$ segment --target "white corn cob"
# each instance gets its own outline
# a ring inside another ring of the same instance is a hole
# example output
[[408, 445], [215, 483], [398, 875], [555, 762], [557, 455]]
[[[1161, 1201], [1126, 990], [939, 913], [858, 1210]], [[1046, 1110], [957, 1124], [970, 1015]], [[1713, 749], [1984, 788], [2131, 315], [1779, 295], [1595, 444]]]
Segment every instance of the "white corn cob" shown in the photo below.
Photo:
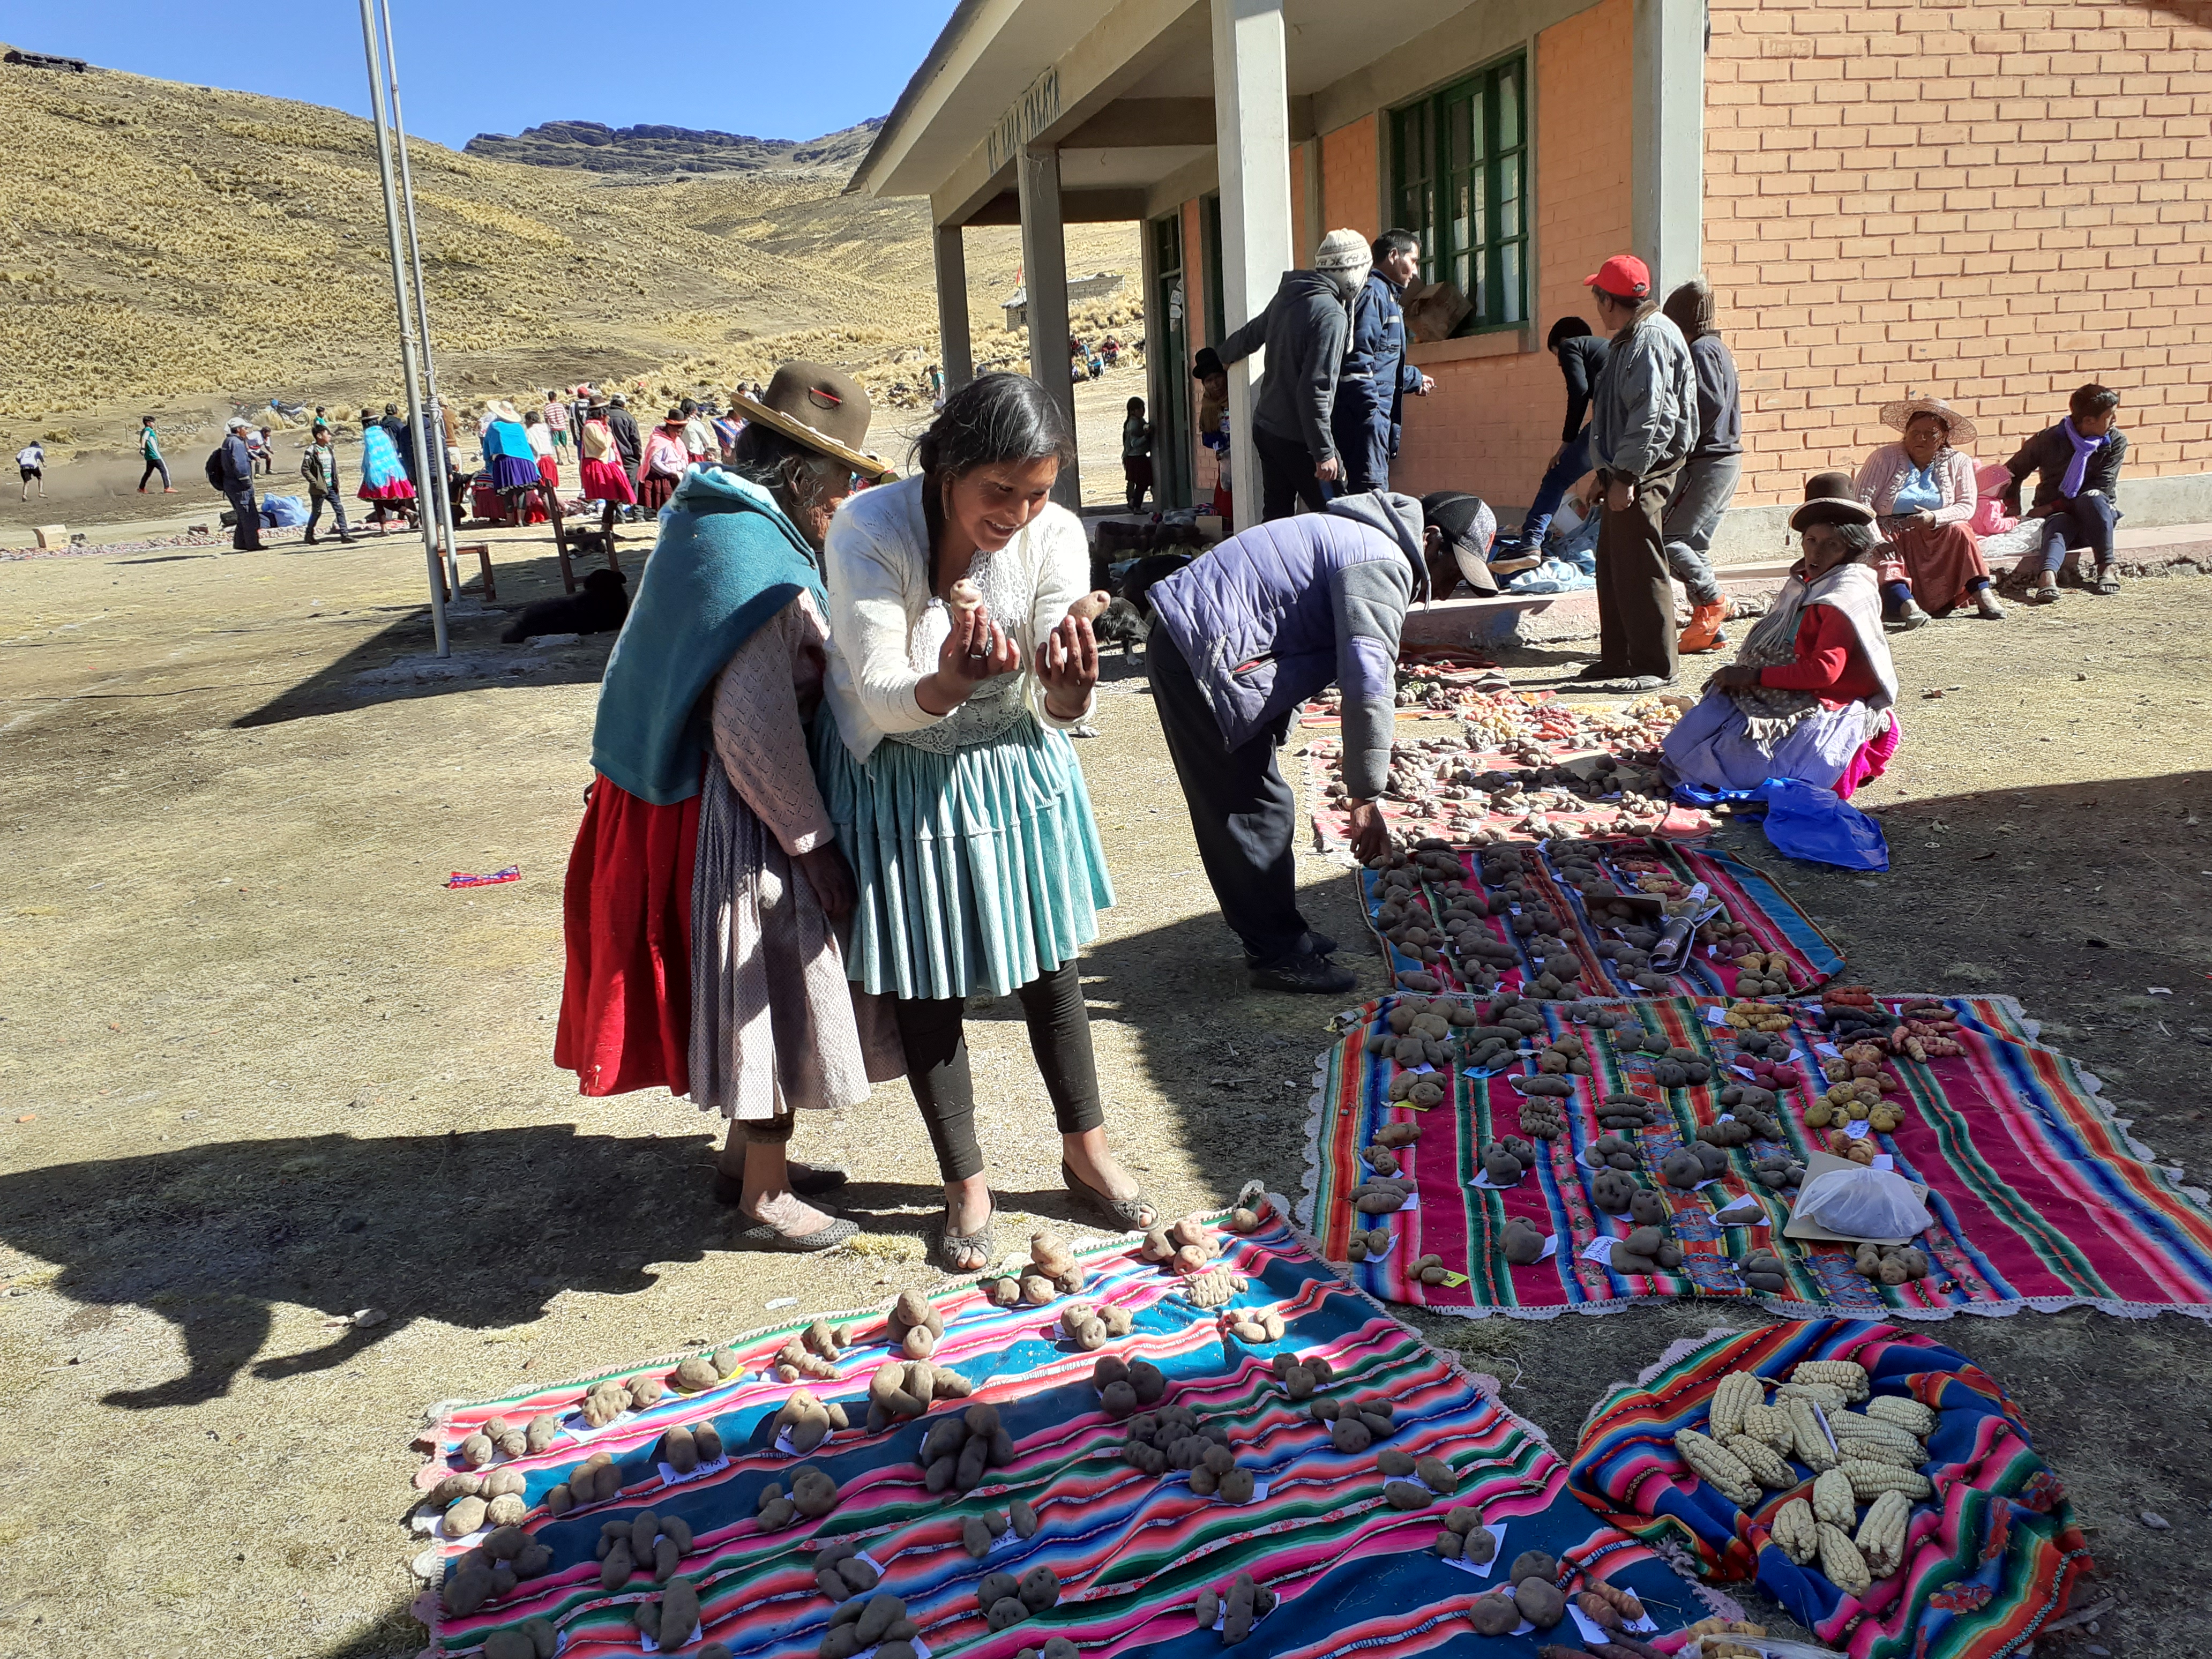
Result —
[[1921, 1450], [1920, 1441], [1907, 1431], [1881, 1419], [1847, 1411], [1827, 1413], [1828, 1427], [1840, 1444], [1874, 1442], [1887, 1443], [1916, 1455], [1916, 1463]]
[[1846, 1456], [1853, 1460], [1879, 1463], [1905, 1470], [1917, 1470], [1925, 1458], [1925, 1454], [1917, 1447], [1908, 1452], [1890, 1441], [1850, 1439], [1839, 1441], [1840, 1449]]
[[1873, 1577], [1885, 1578], [1895, 1573], [1900, 1566], [1911, 1512], [1911, 1502], [1901, 1491], [1881, 1493], [1874, 1501], [1854, 1538]]
[[1744, 1408], [1741, 1431], [1785, 1454], [1790, 1451], [1795, 1443], [1795, 1430], [1784, 1409], [1753, 1404]]
[[1844, 1594], [1854, 1597], [1863, 1595], [1871, 1586], [1871, 1574], [1864, 1557], [1846, 1530], [1823, 1522], [1819, 1528], [1819, 1550], [1820, 1571]]
[[1785, 1401], [1787, 1417], [1792, 1429], [1794, 1456], [1799, 1462], [1817, 1473], [1832, 1468], [1838, 1462], [1838, 1451], [1832, 1449], [1813, 1404], [1800, 1396]]
[[1750, 1471], [1726, 1449], [1696, 1430], [1680, 1430], [1674, 1436], [1674, 1447], [1692, 1470], [1739, 1508], [1750, 1508], [1759, 1501], [1761, 1489]]
[[1788, 1500], [1776, 1514], [1771, 1531], [1772, 1538], [1795, 1565], [1807, 1565], [1817, 1557], [1819, 1542], [1819, 1524], [1809, 1504], [1802, 1498]]
[[1864, 1408], [1867, 1416], [1892, 1424], [1923, 1440], [1934, 1431], [1937, 1418], [1934, 1409], [1917, 1401], [1893, 1395], [1885, 1395], [1870, 1399]]
[[1849, 1529], [1856, 1520], [1856, 1501], [1850, 1480], [1839, 1468], [1821, 1472], [1814, 1483], [1811, 1505], [1817, 1522]]
[[1802, 1397], [1831, 1413], [1842, 1410], [1847, 1402], [1843, 1390], [1832, 1384], [1791, 1382], [1779, 1385], [1776, 1393], [1780, 1399]]
[[1764, 1405], [1764, 1383], [1755, 1374], [1738, 1370], [1724, 1376], [1716, 1387], [1710, 1410], [1710, 1431], [1713, 1438], [1723, 1442], [1743, 1432], [1743, 1412], [1748, 1405]]
[[1762, 1487], [1775, 1491], [1785, 1490], [1797, 1484], [1797, 1479], [1790, 1467], [1775, 1450], [1753, 1437], [1738, 1434], [1721, 1443], [1728, 1451], [1741, 1462]]
[[1808, 1360], [1799, 1364], [1792, 1369], [1789, 1381], [1798, 1382], [1822, 1382], [1832, 1384], [1842, 1389], [1848, 1401], [1854, 1401], [1865, 1399], [1869, 1392], [1869, 1378], [1864, 1367], [1854, 1361]]
[[1886, 1492], [1901, 1492], [1909, 1498], [1917, 1500], [1932, 1495], [1932, 1483], [1923, 1474], [1887, 1464], [1854, 1458], [1845, 1458], [1839, 1466], [1856, 1499], [1867, 1502]]

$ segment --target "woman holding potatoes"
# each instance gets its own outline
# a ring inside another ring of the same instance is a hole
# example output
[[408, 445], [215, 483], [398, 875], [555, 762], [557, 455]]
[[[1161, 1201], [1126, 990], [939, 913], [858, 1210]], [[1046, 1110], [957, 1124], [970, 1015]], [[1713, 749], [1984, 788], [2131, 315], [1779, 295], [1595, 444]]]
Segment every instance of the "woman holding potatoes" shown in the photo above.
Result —
[[846, 954], [848, 972], [866, 991], [891, 997], [909, 1080], [924, 1115], [945, 1184], [944, 1266], [973, 1273], [992, 1259], [994, 1206], [974, 1126], [974, 1092], [962, 1024], [967, 994], [1017, 994], [1062, 1138], [1063, 1178], [1070, 1192], [1115, 1229], [1152, 1225], [1154, 1212], [1108, 1150], [1079, 961], [1112, 893], [1082, 773], [1066, 733], [1092, 713], [1098, 654], [1087, 617], [1070, 614], [1089, 589], [1088, 543], [1076, 517], [1048, 497], [1073, 444], [1057, 409], [1033, 380], [986, 374], [954, 394], [918, 444], [919, 476], [855, 495], [831, 523], [824, 550], [832, 646], [825, 720], [814, 728], [814, 765], [857, 891]]
[[1859, 500], [1851, 477], [1828, 472], [1811, 478], [1789, 524], [1800, 536], [1802, 556], [1767, 613], [1751, 630], [1735, 662], [1711, 677], [1702, 698], [1667, 735], [1662, 748], [1669, 773], [1678, 781], [1710, 789], [1756, 789], [1771, 776], [1791, 777], [1847, 797], [1859, 783], [1880, 775], [1899, 742], [1892, 710], [1899, 687], [1883, 629], [1881, 592], [1872, 563], [1879, 550], [1875, 507]]

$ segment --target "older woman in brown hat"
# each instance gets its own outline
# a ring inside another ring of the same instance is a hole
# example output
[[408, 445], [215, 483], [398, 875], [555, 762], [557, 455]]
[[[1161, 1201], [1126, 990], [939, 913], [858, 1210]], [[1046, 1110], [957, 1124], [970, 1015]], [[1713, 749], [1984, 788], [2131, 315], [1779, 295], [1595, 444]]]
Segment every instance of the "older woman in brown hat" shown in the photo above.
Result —
[[834, 512], [860, 479], [882, 477], [884, 465], [862, 452], [871, 407], [857, 380], [817, 364], [785, 364], [750, 417], [731, 466], [693, 466], [677, 482], [637, 594], [608, 663], [595, 724], [594, 784], [566, 883], [568, 964], [556, 1056], [592, 1096], [662, 1085], [729, 1121], [714, 1189], [754, 1222], [738, 1239], [761, 1249], [817, 1251], [853, 1236], [854, 1224], [805, 1201], [842, 1183], [842, 1175], [788, 1163], [785, 1154], [799, 1109], [850, 1106], [902, 1067], [895, 1045], [871, 1058], [859, 1030], [836, 929], [853, 905], [853, 884], [809, 763], [807, 726], [821, 697], [829, 637], [818, 555]]
[[1878, 550], [1873, 509], [1857, 499], [1852, 478], [1838, 471], [1812, 477], [1790, 523], [1801, 538], [1802, 556], [1769, 611], [1750, 631], [1735, 661], [1708, 680], [1704, 696], [1668, 733], [1662, 746], [1668, 767], [1675, 780], [1708, 789], [1753, 789], [1771, 776], [1790, 776], [1847, 796], [1860, 781], [1879, 775], [1897, 742], [1893, 714], [1898, 683], [1883, 631], [1876, 578], [1869, 562]]
[[1976, 438], [1976, 428], [1968, 416], [1935, 398], [1912, 397], [1883, 404], [1879, 418], [1901, 434], [1899, 441], [1879, 447], [1869, 456], [1854, 481], [1858, 499], [1871, 507], [1886, 544], [1880, 572], [1887, 625], [1900, 630], [1916, 628], [1971, 599], [1979, 617], [1999, 620], [2005, 615], [1991, 588], [1991, 578], [1969, 524], [1979, 501], [1974, 466], [1963, 447]]

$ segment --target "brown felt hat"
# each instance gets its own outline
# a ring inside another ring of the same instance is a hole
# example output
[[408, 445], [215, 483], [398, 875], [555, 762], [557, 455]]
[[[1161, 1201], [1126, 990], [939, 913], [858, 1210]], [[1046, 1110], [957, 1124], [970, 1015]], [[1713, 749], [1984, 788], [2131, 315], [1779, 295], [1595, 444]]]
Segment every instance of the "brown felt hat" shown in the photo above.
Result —
[[854, 376], [818, 362], [793, 361], [779, 367], [759, 399], [735, 392], [731, 398], [735, 411], [849, 467], [864, 477], [878, 481], [890, 473], [889, 465], [862, 449], [872, 418], [872, 404], [863, 385]]
[[1791, 530], [1801, 531], [1813, 524], [1869, 524], [1876, 516], [1872, 506], [1858, 500], [1851, 477], [1838, 471], [1812, 476], [1806, 483], [1802, 504], [1792, 513], [1789, 521]]

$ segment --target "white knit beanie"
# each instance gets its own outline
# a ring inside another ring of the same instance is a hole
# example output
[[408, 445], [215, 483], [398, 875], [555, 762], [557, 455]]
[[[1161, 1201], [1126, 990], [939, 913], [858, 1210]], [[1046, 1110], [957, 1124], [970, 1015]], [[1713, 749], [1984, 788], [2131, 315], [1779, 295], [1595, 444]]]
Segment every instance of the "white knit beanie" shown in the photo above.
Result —
[[1316, 253], [1313, 268], [1317, 271], [1332, 272], [1357, 270], [1364, 272], [1373, 264], [1370, 242], [1357, 231], [1350, 228], [1331, 230], [1322, 240]]

